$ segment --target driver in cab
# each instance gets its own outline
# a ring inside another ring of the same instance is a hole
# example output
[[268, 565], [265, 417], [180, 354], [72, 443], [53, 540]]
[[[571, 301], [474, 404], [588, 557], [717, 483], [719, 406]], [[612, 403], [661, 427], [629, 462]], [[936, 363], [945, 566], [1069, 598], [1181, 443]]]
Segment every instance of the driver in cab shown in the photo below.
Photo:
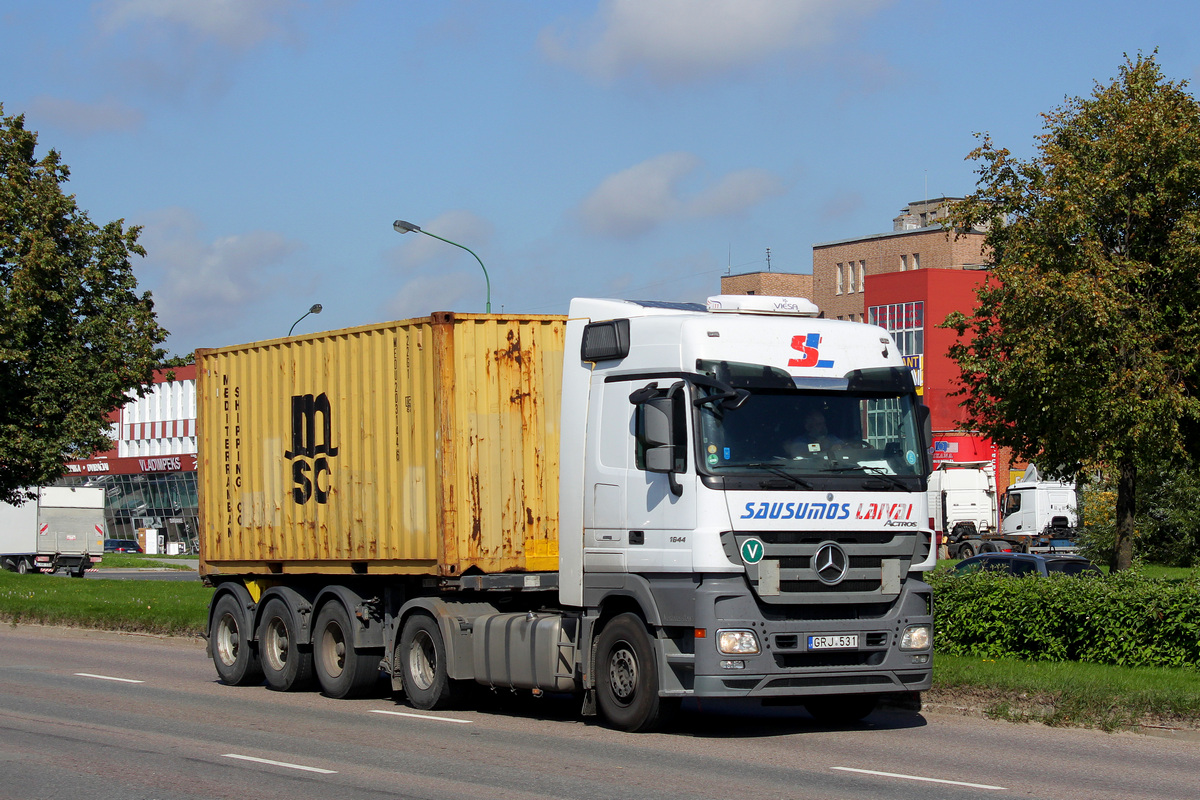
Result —
[[807, 457], [820, 457], [825, 456], [835, 449], [843, 445], [843, 441], [829, 432], [825, 414], [821, 409], [812, 409], [805, 414], [802, 435], [785, 443], [785, 450], [792, 458]]

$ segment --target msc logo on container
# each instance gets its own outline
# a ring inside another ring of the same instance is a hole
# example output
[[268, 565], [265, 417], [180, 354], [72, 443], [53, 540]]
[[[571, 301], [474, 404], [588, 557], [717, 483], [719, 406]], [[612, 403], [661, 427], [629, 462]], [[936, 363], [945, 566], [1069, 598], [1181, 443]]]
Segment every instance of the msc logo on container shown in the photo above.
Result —
[[296, 503], [302, 505], [314, 498], [319, 505], [327, 503], [331, 477], [330, 459], [337, 456], [338, 448], [332, 444], [332, 420], [330, 403], [326, 393], [315, 396], [311, 394], [292, 396], [292, 449], [284, 453], [284, 458], [292, 460], [293, 498]]

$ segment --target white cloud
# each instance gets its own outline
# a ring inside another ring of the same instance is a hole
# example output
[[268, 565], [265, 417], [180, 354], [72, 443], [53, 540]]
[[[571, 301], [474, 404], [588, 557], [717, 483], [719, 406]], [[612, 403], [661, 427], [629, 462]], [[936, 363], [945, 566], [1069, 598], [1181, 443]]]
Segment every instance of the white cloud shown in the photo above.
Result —
[[552, 27], [541, 31], [539, 43], [546, 58], [564, 63], [602, 81], [611, 81], [633, 73], [644, 73], [659, 83], [683, 83], [777, 59], [782, 54], [805, 51], [833, 42], [843, 24], [870, 15], [891, 0], [653, 0], [605, 0], [594, 18], [582, 24], [582, 32], [574, 35]]
[[691, 217], [718, 217], [738, 214], [770, 197], [780, 195], [784, 190], [783, 184], [777, 176], [765, 170], [754, 168], [729, 173], [712, 186], [706, 189], [689, 202], [688, 212]]
[[276, 268], [303, 246], [274, 231], [254, 231], [207, 241], [202, 238], [198, 218], [186, 209], [172, 208], [155, 213], [144, 224], [140, 242], [148, 252], [142, 271], [147, 277], [145, 284], [151, 289], [160, 323], [171, 332], [173, 339], [191, 342], [200, 336], [214, 337], [225, 325], [251, 314], [267, 298], [279, 293], [278, 288], [283, 283], [276, 279]]
[[263, 41], [288, 32], [287, 16], [298, 4], [292, 0], [106, 0], [97, 5], [101, 32], [111, 33], [127, 28], [168, 29], [190, 38], [216, 41], [235, 50], [245, 50]]
[[44, 96], [35, 97], [28, 105], [28, 113], [33, 118], [72, 132], [85, 135], [105, 131], [124, 131], [135, 130], [141, 126], [144, 116], [141, 111], [129, 107], [116, 100], [110, 99], [95, 103], [83, 103], [68, 99]]
[[677, 220], [731, 216], [742, 213], [766, 199], [782, 193], [784, 185], [776, 176], [762, 169], [747, 169], [729, 173], [692, 195], [685, 195], [685, 186], [700, 169], [702, 161], [692, 153], [679, 152], [660, 155], [609, 176], [579, 205], [578, 214], [585, 228], [593, 233], [621, 238], [629, 238], [644, 234], [664, 223]]

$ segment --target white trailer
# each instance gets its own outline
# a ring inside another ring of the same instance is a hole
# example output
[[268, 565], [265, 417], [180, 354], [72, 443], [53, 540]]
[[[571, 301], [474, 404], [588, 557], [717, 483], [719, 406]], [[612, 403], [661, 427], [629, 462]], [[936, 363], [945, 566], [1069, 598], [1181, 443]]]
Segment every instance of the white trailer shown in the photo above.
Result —
[[104, 489], [97, 487], [44, 487], [39, 489], [37, 497], [19, 505], [0, 504], [0, 565], [9, 570], [24, 573], [39, 571], [50, 573], [65, 568], [73, 577], [83, 577], [87, 569], [101, 560], [105, 535], [104, 520]]

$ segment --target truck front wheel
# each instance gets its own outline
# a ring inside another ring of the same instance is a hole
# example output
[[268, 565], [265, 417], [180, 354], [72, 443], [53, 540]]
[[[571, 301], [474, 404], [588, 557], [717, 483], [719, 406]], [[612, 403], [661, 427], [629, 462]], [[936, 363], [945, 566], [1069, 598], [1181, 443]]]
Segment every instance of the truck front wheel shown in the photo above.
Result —
[[452, 701], [451, 682], [447, 673], [445, 645], [435, 620], [425, 614], [417, 613], [408, 617], [403, 626], [397, 655], [403, 675], [404, 689], [411, 705], [421, 710], [434, 710], [448, 707]]
[[666, 722], [678, 705], [678, 700], [659, 697], [659, 684], [652, 642], [644, 623], [634, 614], [626, 613], [613, 618], [601, 631], [596, 647], [596, 688], [598, 705], [602, 714], [614, 727], [631, 732], [644, 732], [656, 729]]
[[958, 551], [958, 558], [964, 559], [972, 557], [976, 554], [974, 546], [970, 543], [963, 543]]
[[278, 691], [295, 691], [309, 688], [313, 682], [313, 656], [311, 647], [301, 647], [294, 615], [289, 603], [275, 596], [266, 603], [260, 620], [258, 638], [262, 668], [269, 688]]
[[243, 630], [241, 609], [236, 597], [231, 594], [225, 594], [218, 600], [213, 612], [210, 634], [210, 646], [215, 667], [221, 680], [230, 685], [238, 686], [256, 683], [261, 679], [262, 673], [257, 653]]
[[362, 696], [375, 686], [379, 678], [380, 655], [369, 651], [361, 652], [353, 648], [353, 630], [349, 614], [339, 601], [332, 600], [324, 604], [317, 616], [314, 628], [314, 666], [321, 689], [326, 695], [336, 698], [350, 698]]

